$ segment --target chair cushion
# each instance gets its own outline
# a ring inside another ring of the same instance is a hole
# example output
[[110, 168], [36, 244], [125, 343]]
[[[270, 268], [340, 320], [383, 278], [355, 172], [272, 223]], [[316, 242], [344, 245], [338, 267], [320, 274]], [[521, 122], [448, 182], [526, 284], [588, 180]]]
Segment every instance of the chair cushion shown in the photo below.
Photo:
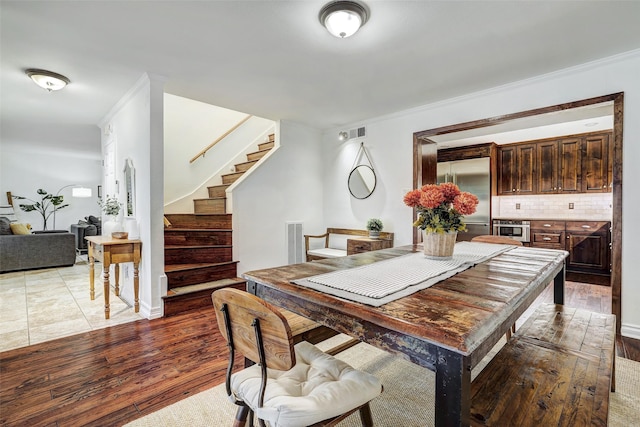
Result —
[[330, 248], [323, 248], [319, 249], [308, 250], [308, 254], [325, 258], [331, 258], [342, 257], [347, 255], [347, 251], [338, 249]]
[[346, 363], [323, 352], [304, 340], [295, 346], [297, 364], [290, 371], [279, 371], [268, 369], [268, 381], [262, 409], [257, 408], [261, 377], [259, 365], [254, 365], [233, 375], [231, 381], [231, 388], [235, 396], [246, 403], [259, 417], [269, 423], [271, 427], [295, 427], [311, 425], [320, 421], [343, 414], [368, 402], [380, 394], [383, 386], [376, 377], [368, 373], [356, 370]]

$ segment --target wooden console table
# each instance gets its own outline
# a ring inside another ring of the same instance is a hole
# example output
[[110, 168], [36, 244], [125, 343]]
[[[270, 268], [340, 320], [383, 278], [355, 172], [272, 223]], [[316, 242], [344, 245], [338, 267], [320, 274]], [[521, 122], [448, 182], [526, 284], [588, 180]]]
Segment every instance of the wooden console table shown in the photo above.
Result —
[[132, 262], [134, 269], [134, 303], [135, 313], [139, 312], [139, 277], [138, 270], [141, 257], [141, 240], [115, 239], [108, 236], [90, 236], [85, 238], [88, 242], [88, 254], [90, 269], [90, 296], [91, 300], [95, 300], [94, 275], [94, 267], [95, 259], [103, 263], [103, 274], [105, 309], [105, 319], [109, 319], [110, 315], [109, 292], [110, 292], [109, 269], [111, 264], [115, 264], [115, 295], [119, 297], [119, 263]]

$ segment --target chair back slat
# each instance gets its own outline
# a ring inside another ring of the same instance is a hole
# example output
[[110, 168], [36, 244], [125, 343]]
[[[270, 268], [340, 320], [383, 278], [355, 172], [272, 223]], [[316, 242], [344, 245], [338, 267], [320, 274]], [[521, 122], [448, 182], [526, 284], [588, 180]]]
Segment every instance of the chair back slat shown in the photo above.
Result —
[[253, 324], [255, 318], [259, 319], [262, 336], [267, 367], [278, 370], [289, 370], [296, 364], [291, 331], [284, 316], [274, 307], [256, 296], [240, 290], [231, 288], [216, 290], [212, 295], [212, 299], [216, 312], [218, 326], [224, 338], [229, 341], [226, 325], [222, 311], [222, 307], [226, 304], [231, 324], [231, 332], [235, 349], [247, 358], [258, 364], [260, 359], [255, 330]]
[[522, 242], [509, 237], [504, 236], [490, 235], [480, 235], [472, 238], [471, 241], [474, 242], [490, 243], [499, 244], [506, 244], [519, 246], [523, 246]]

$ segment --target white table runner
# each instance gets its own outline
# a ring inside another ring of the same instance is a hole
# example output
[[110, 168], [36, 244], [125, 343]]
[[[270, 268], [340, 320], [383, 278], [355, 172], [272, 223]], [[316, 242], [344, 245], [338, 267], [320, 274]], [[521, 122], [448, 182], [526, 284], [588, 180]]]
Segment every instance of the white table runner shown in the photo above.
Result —
[[464, 270], [515, 247], [511, 245], [492, 244], [471, 242], [460, 242], [455, 245], [453, 257], [448, 260], [435, 260], [426, 258], [422, 252], [413, 253], [364, 266], [328, 273], [294, 281], [294, 283], [340, 297], [374, 306], [378, 306], [429, 287]]

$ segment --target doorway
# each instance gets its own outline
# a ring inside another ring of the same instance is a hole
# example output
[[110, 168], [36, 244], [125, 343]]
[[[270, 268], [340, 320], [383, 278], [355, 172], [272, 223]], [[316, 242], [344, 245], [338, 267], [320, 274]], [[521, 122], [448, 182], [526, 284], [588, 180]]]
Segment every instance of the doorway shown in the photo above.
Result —
[[[613, 107], [613, 131], [612, 192], [611, 275], [612, 313], [617, 316], [616, 328], [619, 335], [621, 324], [621, 271], [622, 237], [622, 165], [624, 92], [613, 94], [566, 103], [468, 122], [455, 124], [414, 133], [413, 150], [413, 165], [414, 189], [423, 184], [423, 170], [427, 171], [427, 165], [435, 163], [437, 158], [432, 156], [436, 146], [434, 138], [441, 135], [486, 128], [512, 122], [516, 120], [558, 112], [564, 112], [575, 109], [601, 104], [612, 103]], [[414, 243], [417, 243], [417, 232], [414, 236]], [[433, 157], [430, 161], [427, 157]]]

